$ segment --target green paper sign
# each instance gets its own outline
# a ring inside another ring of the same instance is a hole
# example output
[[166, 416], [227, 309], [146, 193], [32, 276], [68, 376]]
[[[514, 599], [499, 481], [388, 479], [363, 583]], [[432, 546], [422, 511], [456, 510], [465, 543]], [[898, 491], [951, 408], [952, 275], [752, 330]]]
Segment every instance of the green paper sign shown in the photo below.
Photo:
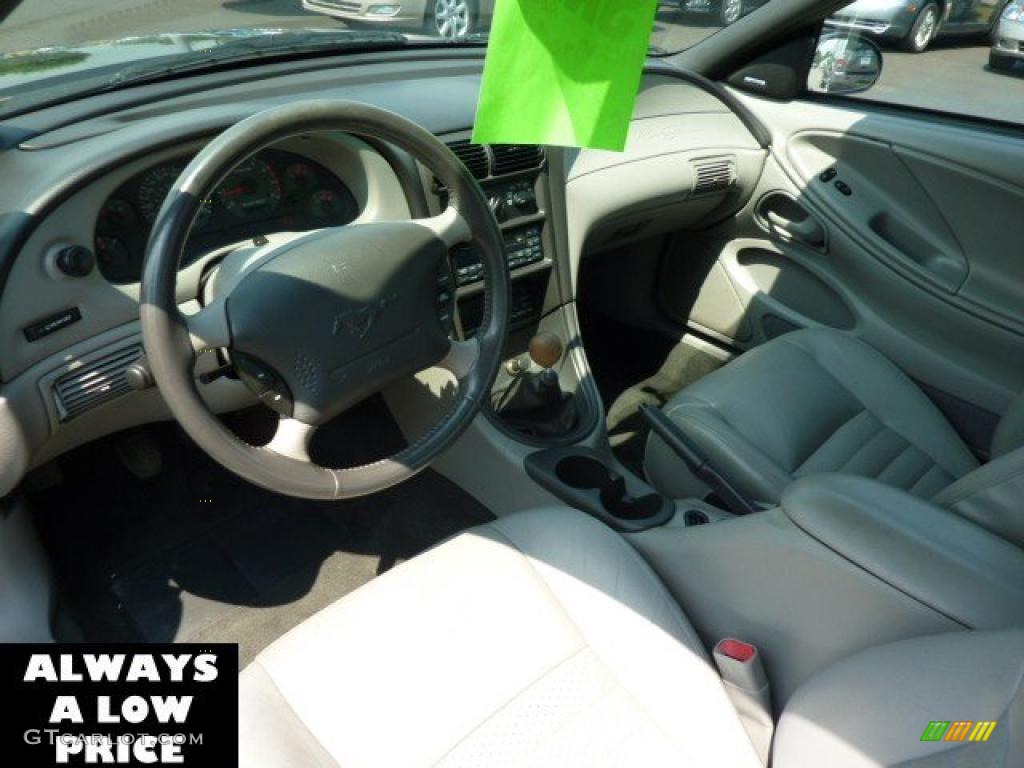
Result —
[[497, 0], [493, 19], [473, 137], [476, 143], [541, 144], [597, 148], [620, 151], [624, 148], [652, 28], [657, 0]]

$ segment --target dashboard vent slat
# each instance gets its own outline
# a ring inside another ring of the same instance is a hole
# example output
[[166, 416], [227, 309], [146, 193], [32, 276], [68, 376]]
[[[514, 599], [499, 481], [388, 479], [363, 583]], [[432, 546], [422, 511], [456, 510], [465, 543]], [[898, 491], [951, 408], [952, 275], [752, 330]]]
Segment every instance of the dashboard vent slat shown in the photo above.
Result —
[[737, 182], [737, 173], [734, 161], [727, 158], [717, 158], [708, 160], [704, 160], [693, 163], [695, 174], [695, 181], [693, 189], [694, 196], [700, 196], [725, 191], [732, 187]]
[[120, 350], [100, 359], [84, 365], [59, 377], [52, 386], [59, 417], [62, 422], [70, 420], [99, 405], [119, 397], [131, 390], [125, 376], [125, 370], [132, 363], [141, 358], [142, 350], [140, 345], [134, 345]]
[[447, 145], [477, 180], [482, 180], [488, 177], [490, 172], [490, 165], [487, 150], [484, 145], [473, 144], [466, 140], [459, 140]]
[[536, 145], [493, 145], [492, 149], [494, 157], [494, 171], [496, 176], [521, 171], [538, 169], [544, 162], [544, 152], [543, 147]]

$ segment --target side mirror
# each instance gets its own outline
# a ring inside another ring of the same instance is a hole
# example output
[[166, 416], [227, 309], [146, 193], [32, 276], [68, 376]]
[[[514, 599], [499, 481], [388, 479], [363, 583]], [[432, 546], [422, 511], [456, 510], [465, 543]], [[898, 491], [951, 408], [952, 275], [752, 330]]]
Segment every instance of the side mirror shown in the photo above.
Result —
[[881, 76], [883, 60], [882, 52], [873, 41], [855, 32], [840, 30], [826, 26], [820, 36], [808, 78], [808, 87], [811, 92], [834, 94], [850, 94], [862, 92], [872, 87]]

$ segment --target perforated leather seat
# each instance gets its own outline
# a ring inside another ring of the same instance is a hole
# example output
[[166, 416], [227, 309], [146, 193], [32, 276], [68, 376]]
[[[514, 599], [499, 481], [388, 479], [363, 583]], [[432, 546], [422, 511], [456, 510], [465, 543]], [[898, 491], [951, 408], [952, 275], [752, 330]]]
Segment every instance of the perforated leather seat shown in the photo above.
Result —
[[[517, 514], [466, 533], [389, 572], [299, 626], [260, 655], [240, 676], [240, 763], [244, 768], [417, 766], [607, 766], [755, 768], [763, 764], [692, 627], [652, 570], [619, 535], [578, 511], [555, 509]], [[999, 663], [980, 660], [981, 686], [995, 672], [1003, 677], [996, 695], [963, 699], [973, 707], [964, 717], [1001, 720], [1019, 742], [1020, 672], [1024, 667], [1024, 634], [1003, 633], [982, 652], [998, 647]], [[878, 726], [890, 745], [886, 765], [895, 765], [900, 754], [912, 755], [925, 724], [939, 715], [909, 700], [899, 718], [883, 707], [873, 720], [890, 719]], [[829, 756], [845, 754], [819, 738], [823, 751], [808, 763], [801, 727], [815, 712], [799, 710], [785, 749], [775, 750], [775, 766], [842, 765]], [[950, 686], [964, 681], [940, 668], [917, 670], [941, 702], [951, 700]], [[959, 658], [972, 665], [972, 634], [960, 633]], [[1020, 759], [1020, 744], [1012, 741], [1004, 755]], [[893, 654], [914, 658], [913, 643]], [[840, 702], [845, 693], [836, 686], [832, 695]], [[836, 728], [839, 744], [846, 732]]]
[[[993, 446], [994, 461], [983, 468], [939, 410], [903, 372], [872, 347], [844, 333], [827, 329], [807, 329], [784, 335], [745, 354], [682, 391], [664, 406], [664, 411], [713, 464], [718, 471], [749, 498], [763, 505], [776, 505], [786, 487], [796, 479], [830, 471], [869, 477], [946, 506], [1017, 543], [1024, 543], [1024, 516], [1007, 509], [1006, 500], [1024, 491], [1024, 397], [1015, 404], [999, 426]], [[649, 438], [644, 468], [651, 483], [670, 496], [681, 498], [694, 495], [699, 486], [682, 461], [656, 436]]]

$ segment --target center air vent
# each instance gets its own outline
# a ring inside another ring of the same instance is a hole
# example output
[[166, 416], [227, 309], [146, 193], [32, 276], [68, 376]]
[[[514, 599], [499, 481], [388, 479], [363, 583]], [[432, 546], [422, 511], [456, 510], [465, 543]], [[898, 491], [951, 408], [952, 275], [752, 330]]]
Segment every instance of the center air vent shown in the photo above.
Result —
[[131, 390], [125, 376], [125, 368], [142, 357], [141, 345], [133, 345], [75, 369], [59, 377], [53, 384], [54, 395], [60, 421], [67, 421], [101, 404], [117, 398]]
[[694, 196], [699, 196], [727, 190], [735, 184], [737, 180], [736, 166], [733, 160], [726, 158], [715, 158], [693, 162], [695, 181], [693, 191]]
[[492, 149], [494, 157], [494, 175], [501, 175], [520, 171], [537, 169], [542, 165], [544, 158], [544, 151], [542, 147], [535, 145], [493, 145]]
[[484, 145], [470, 143], [467, 139], [450, 143], [447, 145], [478, 181], [487, 178], [489, 174], [489, 163], [487, 150]]

